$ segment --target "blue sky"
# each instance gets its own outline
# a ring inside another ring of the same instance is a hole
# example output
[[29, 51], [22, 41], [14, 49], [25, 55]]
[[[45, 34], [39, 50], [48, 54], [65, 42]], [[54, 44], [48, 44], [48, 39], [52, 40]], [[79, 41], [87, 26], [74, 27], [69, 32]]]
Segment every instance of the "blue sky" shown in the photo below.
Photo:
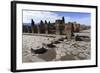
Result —
[[68, 22], [75, 22], [86, 25], [91, 25], [91, 14], [89, 13], [84, 13], [80, 12], [82, 13], [78, 12], [58, 12], [44, 11], [34, 11], [30, 10], [32, 11], [28, 10], [23, 10], [23, 23], [31, 23], [31, 19], [33, 19], [36, 24], [40, 22], [40, 20], [44, 20], [43, 21], [47, 20], [47, 22], [50, 21], [51, 23], [56, 21], [54, 20], [61, 19], [62, 19], [63, 15], [64, 16], [66, 24]]

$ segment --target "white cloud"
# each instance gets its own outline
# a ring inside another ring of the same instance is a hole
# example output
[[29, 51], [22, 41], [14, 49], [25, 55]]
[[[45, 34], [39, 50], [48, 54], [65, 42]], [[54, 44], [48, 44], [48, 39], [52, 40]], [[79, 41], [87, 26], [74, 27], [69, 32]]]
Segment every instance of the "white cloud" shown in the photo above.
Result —
[[69, 22], [75, 22], [86, 25], [91, 25], [91, 19], [86, 17], [78, 18], [65, 17], [65, 21], [66, 23]]
[[[47, 20], [45, 21], [49, 22], [47, 21], [54, 22], [56, 21], [54, 20], [61, 19], [62, 19], [62, 16], [57, 14], [58, 13], [53, 12], [41, 11], [23, 11], [23, 23], [31, 23], [31, 19], [32, 19], [36, 22], [34, 23], [40, 23], [41, 19], [43, 21]], [[78, 17], [73, 17], [73, 18], [70, 16], [64, 16], [65, 20], [65, 23], [70, 22], [76, 22], [81, 24], [90, 25], [91, 20], [89, 19], [91, 18], [86, 17], [76, 18]]]
[[53, 12], [49, 12], [41, 11], [23, 11], [23, 22], [26, 23], [30, 23], [32, 18], [35, 22], [35, 23], [39, 23], [41, 19], [42, 20], [45, 21], [46, 20], [51, 22], [55, 22], [56, 19], [61, 19], [62, 17], [57, 14]]
[[81, 24], [87, 25], [91, 25], [91, 19], [86, 17], [82, 18], [80, 18], [79, 21]]
[[69, 17], [64, 17], [65, 19], [65, 23], [67, 23], [72, 19]]

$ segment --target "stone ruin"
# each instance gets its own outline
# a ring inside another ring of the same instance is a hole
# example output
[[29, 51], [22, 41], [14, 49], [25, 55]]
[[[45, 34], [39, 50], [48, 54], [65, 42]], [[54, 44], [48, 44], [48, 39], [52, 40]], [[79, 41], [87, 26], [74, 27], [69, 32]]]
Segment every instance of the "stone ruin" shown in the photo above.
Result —
[[[50, 34], [63, 35], [67, 35], [65, 36], [69, 39], [71, 39], [71, 37], [72, 37], [74, 32], [79, 32], [80, 30], [80, 24], [78, 24], [75, 22], [71, 22], [65, 23], [65, 20], [63, 16], [61, 20], [59, 19], [54, 21], [56, 22], [54, 23], [47, 22], [46, 19], [44, 23], [42, 20], [41, 20], [39, 24], [37, 26], [34, 22], [32, 18], [31, 23], [31, 27], [29, 28], [30, 27], [27, 28], [28, 32], [24, 31], [25, 33], [29, 33], [29, 32], [33, 33], [44, 34]], [[52, 33], [48, 32], [50, 31], [54, 32]], [[25, 26], [23, 29], [25, 30]]]

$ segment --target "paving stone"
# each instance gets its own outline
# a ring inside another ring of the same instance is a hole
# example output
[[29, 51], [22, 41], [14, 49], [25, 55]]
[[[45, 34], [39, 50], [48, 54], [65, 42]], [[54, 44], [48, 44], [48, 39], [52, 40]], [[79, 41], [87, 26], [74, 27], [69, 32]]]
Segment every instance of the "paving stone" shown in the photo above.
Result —
[[74, 50], [70, 53], [72, 53], [72, 55], [78, 55], [80, 53], [76, 50]]
[[65, 56], [67, 54], [63, 52], [62, 51], [61, 56]]
[[83, 53], [81, 53], [78, 55], [80, 59], [86, 59], [86, 55]]
[[[54, 60], [58, 61], [63, 60], [73, 60], [86, 59], [90, 59], [91, 55], [91, 43], [89, 42], [80, 41], [68, 40], [67, 39], [63, 41], [58, 44], [52, 44], [56, 46], [56, 48], [53, 48], [55, 50], [55, 51], [50, 52], [49, 50], [49, 53], [43, 54], [36, 56], [35, 54], [33, 57], [30, 51], [30, 48], [38, 49], [40, 46], [40, 48], [44, 45], [42, 45], [43, 43], [47, 44], [52, 42], [61, 38], [61, 36], [57, 36], [57, 38], [46, 37], [42, 36], [37, 36], [27, 35], [23, 35], [23, 41], [22, 43], [23, 47], [22, 52], [23, 52], [22, 54], [23, 62], [33, 62], [50, 61]], [[52, 48], [47, 48], [48, 49], [52, 49]], [[28, 52], [25, 52], [26, 51]]]

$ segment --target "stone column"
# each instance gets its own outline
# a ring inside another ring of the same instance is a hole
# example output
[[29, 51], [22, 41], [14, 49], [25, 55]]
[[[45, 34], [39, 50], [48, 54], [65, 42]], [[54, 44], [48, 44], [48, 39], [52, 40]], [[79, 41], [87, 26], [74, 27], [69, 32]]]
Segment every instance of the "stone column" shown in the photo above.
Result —
[[72, 35], [72, 31], [71, 28], [72, 30], [72, 25], [70, 24], [65, 24], [65, 34], [67, 38], [67, 39], [71, 39]]
[[80, 30], [80, 24], [77, 24], [77, 32], [81, 31]]
[[73, 23], [74, 31], [75, 33], [76, 31], [76, 22]]

